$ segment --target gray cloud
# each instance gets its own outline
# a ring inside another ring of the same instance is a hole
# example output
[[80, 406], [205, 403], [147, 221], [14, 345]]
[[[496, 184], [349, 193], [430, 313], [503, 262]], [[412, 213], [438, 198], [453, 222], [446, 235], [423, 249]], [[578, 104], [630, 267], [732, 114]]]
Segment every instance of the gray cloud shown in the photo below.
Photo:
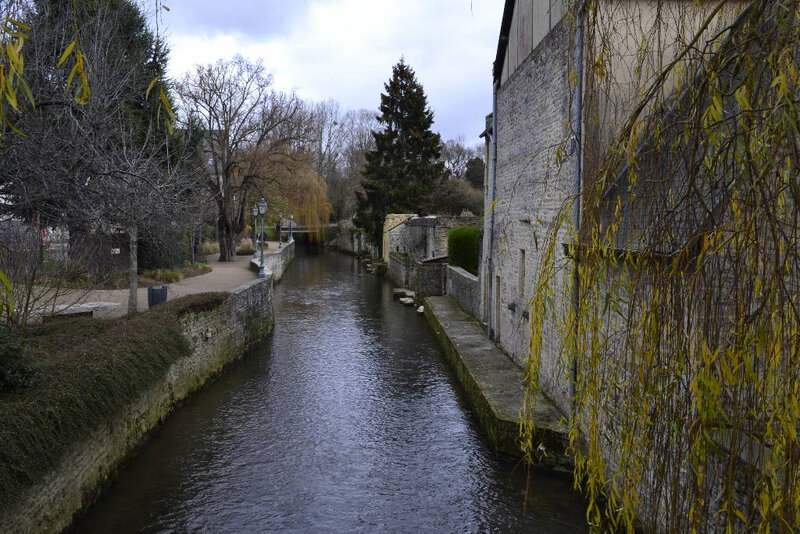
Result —
[[[391, 68], [402, 55], [415, 70], [428, 95], [436, 119], [435, 128], [446, 138], [462, 135], [471, 143], [483, 129], [485, 115], [491, 110], [491, 70], [504, 2], [497, 0], [376, 0], [240, 1], [236, 2], [172, 0], [170, 13], [165, 16], [172, 51], [171, 74], [178, 77], [197, 63], [207, 63], [239, 53], [252, 59], [261, 58], [273, 74], [277, 87], [286, 90], [296, 90], [301, 97], [315, 100], [336, 99], [344, 108], [377, 110], [380, 94], [391, 73]], [[224, 10], [225, 5], [235, 5], [235, 9]]]
[[287, 30], [295, 19], [302, 17], [309, 5], [310, 0], [165, 0], [170, 10], [164, 18], [172, 30], [179, 33], [212, 35], [219, 34], [240, 34], [253, 39], [262, 39], [270, 35], [278, 34]]

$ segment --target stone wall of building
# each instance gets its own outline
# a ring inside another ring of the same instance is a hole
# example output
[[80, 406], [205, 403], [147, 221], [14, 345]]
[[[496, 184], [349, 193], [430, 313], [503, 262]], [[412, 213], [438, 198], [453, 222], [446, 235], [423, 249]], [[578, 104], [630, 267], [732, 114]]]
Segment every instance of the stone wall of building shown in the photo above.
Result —
[[25, 492], [15, 510], [6, 517], [0, 518], [0, 532], [59, 532], [69, 527], [75, 514], [91, 503], [114, 476], [125, 460], [168, 415], [178, 403], [200, 388], [227, 365], [243, 356], [246, 350], [265, 338], [271, 331], [274, 323], [272, 278], [253, 281], [233, 291], [223, 304], [214, 310], [187, 314], [181, 318], [181, 329], [192, 349], [191, 355], [176, 362], [134, 402], [97, 430], [85, 441], [75, 444], [72, 452], [63, 458], [59, 467], [38, 484]]
[[[573, 194], [573, 157], [556, 158], [556, 147], [563, 146], [562, 152], [569, 154], [571, 89], [569, 85], [570, 59], [569, 22], [562, 20], [547, 35], [513, 75], [502, 84], [498, 92], [497, 121], [497, 169], [493, 240], [491, 244], [491, 174], [487, 180], [485, 203], [488, 211], [484, 223], [484, 245], [481, 296], [486, 305], [478, 307], [493, 316], [492, 326], [497, 344], [522, 366], [528, 355], [530, 336], [530, 322], [523, 313], [547, 313], [547, 317], [562, 317], [560, 310], [528, 310], [543, 251], [550, 229], [566, 202]], [[555, 324], [548, 319], [544, 327], [541, 375], [542, 390], [564, 411], [569, 411], [567, 368], [560, 360]], [[557, 294], [556, 302], [563, 302], [562, 296], [567, 289], [563, 275], [568, 269], [560, 270], [554, 281]], [[562, 247], [558, 246], [555, 252], [559, 267], [567, 267]], [[490, 245], [494, 268], [490, 279], [487, 264]], [[565, 230], [557, 238], [559, 243], [569, 241]]]
[[415, 216], [414, 214], [387, 214], [384, 221], [383, 232], [383, 242], [382, 246], [383, 260], [389, 264], [389, 254], [392, 252], [407, 252], [400, 249], [404, 247], [401, 242], [403, 239], [403, 232], [398, 228], [407, 220]]
[[446, 275], [446, 294], [454, 298], [458, 303], [461, 308], [475, 318], [480, 320], [480, 287], [478, 277], [459, 267], [448, 265]]
[[395, 286], [407, 288], [409, 287], [409, 274], [410, 276], [409, 262], [407, 257], [401, 254], [395, 253], [389, 254], [388, 268], [387, 272], [390, 280]]

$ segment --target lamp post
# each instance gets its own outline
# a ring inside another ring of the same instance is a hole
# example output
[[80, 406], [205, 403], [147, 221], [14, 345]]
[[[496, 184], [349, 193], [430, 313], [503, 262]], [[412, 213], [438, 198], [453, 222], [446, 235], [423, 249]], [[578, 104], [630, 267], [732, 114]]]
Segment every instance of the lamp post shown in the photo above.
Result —
[[292, 234], [293, 218], [293, 214], [290, 214], [289, 217], [289, 237], [288, 242], [292, 242], [293, 240]]
[[279, 244], [279, 249], [282, 248], [282, 219], [283, 215], [282, 212], [279, 212], [278, 230]]
[[257, 239], [258, 219], [257, 221], [258, 213], [258, 208], [255, 204], [252, 209], [252, 218], [254, 230], [254, 234], [253, 245], [254, 250], [252, 258], [255, 261], [258, 257]]
[[[260, 242], [261, 248], [260, 266], [258, 274], [258, 279], [266, 279], [266, 274], [264, 262], [264, 249], [263, 236], [262, 234]], [[263, 233], [264, 223], [264, 219], [267, 209], [267, 201], [262, 197], [259, 203], [258, 210], [261, 217], [261, 228]]]

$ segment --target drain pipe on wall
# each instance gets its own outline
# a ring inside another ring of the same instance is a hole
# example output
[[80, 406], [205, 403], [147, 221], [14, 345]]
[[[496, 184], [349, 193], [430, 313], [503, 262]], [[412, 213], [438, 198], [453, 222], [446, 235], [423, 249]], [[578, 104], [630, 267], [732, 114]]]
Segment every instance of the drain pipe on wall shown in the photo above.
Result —
[[497, 166], [497, 127], [498, 123], [497, 112], [497, 105], [499, 85], [499, 80], [495, 79], [493, 83], [493, 91], [491, 145], [491, 160], [492, 166], [490, 190], [490, 218], [489, 241], [488, 274], [489, 293], [488, 314], [489, 318], [488, 325], [489, 325], [488, 332], [490, 339], [495, 339], [496, 323], [494, 299], [497, 288], [494, 287], [494, 237], [495, 215], [496, 188]]
[[[580, 307], [580, 298], [579, 251], [578, 246], [580, 237], [581, 221], [581, 210], [582, 160], [583, 156], [582, 143], [583, 86], [584, 66], [584, 35], [583, 26], [584, 22], [585, 0], [580, 0], [576, 17], [577, 27], [575, 39], [575, 59], [577, 70], [577, 78], [573, 103], [574, 151], [575, 155], [574, 172], [574, 189], [573, 222], [576, 240], [573, 252], [574, 269], [573, 273], [572, 302], [574, 317], [574, 342], [579, 344], [578, 335], [578, 314]], [[575, 391], [578, 371], [577, 366], [577, 354], [572, 359], [570, 371], [569, 396], [571, 407], [575, 408]]]

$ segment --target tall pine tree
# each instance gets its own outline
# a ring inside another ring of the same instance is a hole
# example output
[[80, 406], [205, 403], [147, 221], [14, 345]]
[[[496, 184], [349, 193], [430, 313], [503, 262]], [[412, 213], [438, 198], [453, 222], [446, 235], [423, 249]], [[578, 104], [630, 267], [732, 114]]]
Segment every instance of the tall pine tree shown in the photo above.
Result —
[[431, 131], [433, 113], [428, 106], [427, 99], [422, 86], [417, 80], [413, 69], [402, 60], [393, 67], [392, 79], [384, 86], [386, 92], [381, 95], [380, 114], [377, 119], [383, 127], [383, 131], [373, 132], [376, 148], [366, 155], [366, 162], [363, 172], [363, 192], [357, 195], [358, 208], [354, 222], [365, 231], [373, 243], [380, 245], [382, 241], [383, 222], [387, 213], [426, 213], [432, 208], [434, 188], [444, 179], [444, 164], [440, 161], [441, 141], [440, 135]]

